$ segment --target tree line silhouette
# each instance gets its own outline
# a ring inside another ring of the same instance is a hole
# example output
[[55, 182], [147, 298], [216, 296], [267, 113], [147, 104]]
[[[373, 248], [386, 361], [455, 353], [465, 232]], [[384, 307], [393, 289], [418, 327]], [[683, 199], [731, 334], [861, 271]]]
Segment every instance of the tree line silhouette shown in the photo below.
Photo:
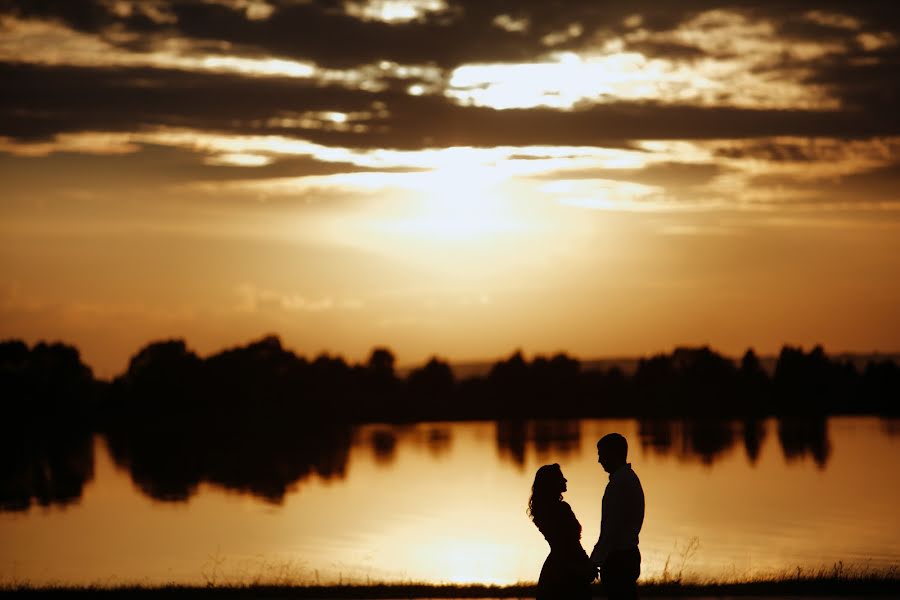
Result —
[[[159, 500], [185, 500], [205, 481], [277, 502], [295, 483], [314, 474], [323, 478], [343, 477], [351, 445], [353, 423], [497, 419], [497, 450], [520, 463], [526, 442], [562, 449], [578, 447], [567, 419], [590, 417], [635, 417], [641, 419], [641, 441], [662, 452], [678, 446], [710, 461], [741, 439], [751, 460], [760, 446], [760, 419], [779, 416], [779, 437], [786, 456], [811, 454], [821, 466], [829, 455], [824, 416], [838, 414], [897, 415], [900, 404], [900, 368], [891, 360], [871, 361], [860, 370], [851, 361], [832, 359], [818, 346], [810, 350], [784, 346], [770, 376], [751, 349], [737, 363], [705, 347], [679, 349], [640, 360], [631, 375], [618, 368], [584, 369], [579, 361], [564, 354], [526, 360], [520, 351], [493, 364], [487, 373], [457, 380], [449, 363], [436, 358], [400, 377], [391, 350], [375, 347], [367, 361], [355, 365], [326, 353], [309, 360], [285, 348], [276, 336], [270, 336], [202, 358], [179, 339], [150, 343], [133, 356], [126, 371], [109, 382], [95, 379], [75, 348], [61, 343], [28, 345], [18, 340], [0, 342], [0, 391], [3, 399], [0, 450], [0, 510], [22, 510], [33, 504], [65, 504], [77, 500], [93, 474], [93, 434], [104, 434], [114, 461], [128, 470], [138, 488]], [[383, 435], [372, 443], [380, 457], [390, 456], [393, 440]], [[735, 418], [745, 423], [739, 432], [729, 422]], [[672, 418], [686, 418], [675, 431]], [[528, 419], [543, 419], [548, 423], [528, 424]]]

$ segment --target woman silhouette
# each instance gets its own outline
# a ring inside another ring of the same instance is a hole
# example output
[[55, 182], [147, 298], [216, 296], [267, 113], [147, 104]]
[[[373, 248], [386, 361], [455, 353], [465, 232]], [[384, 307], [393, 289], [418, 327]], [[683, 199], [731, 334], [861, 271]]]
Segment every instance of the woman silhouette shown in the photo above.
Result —
[[596, 578], [597, 572], [580, 543], [581, 527], [568, 503], [562, 500], [562, 493], [567, 490], [565, 479], [558, 464], [540, 466], [536, 474], [527, 513], [550, 545], [550, 552], [543, 565], [539, 579], [536, 600], [566, 600], [591, 599], [590, 583]]

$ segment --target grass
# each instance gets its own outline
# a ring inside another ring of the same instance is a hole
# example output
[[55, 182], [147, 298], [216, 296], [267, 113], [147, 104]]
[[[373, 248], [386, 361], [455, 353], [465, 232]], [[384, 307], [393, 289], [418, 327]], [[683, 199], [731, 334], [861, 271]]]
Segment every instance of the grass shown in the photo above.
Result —
[[[63, 585], [35, 586], [24, 583], [0, 585], [0, 595], [38, 597], [48, 596], [83, 597], [98, 595], [156, 596], [200, 598], [208, 597], [229, 598], [368, 599], [458, 598], [534, 598], [535, 592], [534, 584], [521, 584], [505, 586], [408, 583], [349, 584], [345, 585], [273, 584], [253, 582], [244, 584], [194, 586], [180, 585], [69, 586]], [[743, 580], [720, 581], [657, 579], [641, 582], [639, 594], [643, 597], [713, 597], [768, 596], [772, 597], [799, 596], [873, 596], [900, 597], [900, 570], [845, 569], [840, 562], [831, 567], [809, 572], [801, 569]], [[593, 584], [594, 597], [605, 597], [600, 584]]]
[[[63, 585], [32, 585], [27, 582], [0, 583], [0, 596], [25, 596], [32, 597], [55, 596], [154, 596], [200, 598], [276, 598], [362, 600], [389, 600], [439, 598], [534, 598], [536, 590], [534, 582], [510, 585], [454, 584], [366, 582], [345, 582], [343, 578], [327, 584], [320, 583], [318, 575], [304, 577], [299, 566], [291, 562], [244, 565], [231, 575], [224, 575], [222, 568], [225, 559], [216, 551], [201, 571], [204, 585], [162, 584], [131, 584], [109, 583], [83, 586]], [[869, 566], [846, 567], [842, 561], [814, 570], [805, 570], [798, 566], [794, 570], [712, 579], [702, 579], [684, 575], [686, 566], [699, 550], [699, 539], [695, 537], [676, 547], [677, 555], [673, 561], [670, 555], [660, 576], [642, 579], [639, 584], [639, 595], [646, 598], [697, 597], [849, 597], [878, 596], [900, 598], [900, 565], [880, 569]], [[593, 597], [605, 597], [601, 583], [592, 584]]]

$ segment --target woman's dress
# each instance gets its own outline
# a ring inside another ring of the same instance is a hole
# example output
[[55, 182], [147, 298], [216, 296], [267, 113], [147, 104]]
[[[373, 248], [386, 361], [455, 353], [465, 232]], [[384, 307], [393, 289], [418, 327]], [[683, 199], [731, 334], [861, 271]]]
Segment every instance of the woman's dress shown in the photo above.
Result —
[[587, 600], [591, 598], [590, 582], [596, 577], [596, 570], [580, 543], [581, 527], [567, 502], [558, 502], [548, 509], [534, 521], [549, 544], [551, 550], [543, 565], [538, 583], [536, 600]]

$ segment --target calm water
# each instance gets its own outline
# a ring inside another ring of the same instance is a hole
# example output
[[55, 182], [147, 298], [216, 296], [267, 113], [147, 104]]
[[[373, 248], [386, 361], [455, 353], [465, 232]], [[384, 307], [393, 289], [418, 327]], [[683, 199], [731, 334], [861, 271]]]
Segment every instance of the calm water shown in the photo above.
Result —
[[668, 560], [670, 573], [721, 578], [843, 564], [882, 567], [900, 564], [900, 430], [896, 422], [872, 418], [837, 418], [815, 422], [644, 423], [632, 420], [507, 423], [438, 423], [404, 426], [368, 425], [351, 430], [338, 469], [306, 469], [281, 497], [201, 483], [185, 501], [159, 501], [133, 483], [131, 471], [113, 461], [103, 438], [95, 438], [92, 472], [79, 500], [69, 504], [0, 513], [0, 580], [12, 581], [84, 583], [247, 582], [406, 580], [509, 583], [536, 580], [547, 546], [524, 512], [534, 472], [542, 463], [559, 462], [569, 482], [568, 500], [584, 527], [583, 545], [590, 551], [598, 533], [601, 497], [607, 478], [596, 461], [595, 440], [612, 430], [621, 432], [631, 441], [630, 460], [643, 482], [648, 511], [641, 539], [644, 577], [660, 576]]

